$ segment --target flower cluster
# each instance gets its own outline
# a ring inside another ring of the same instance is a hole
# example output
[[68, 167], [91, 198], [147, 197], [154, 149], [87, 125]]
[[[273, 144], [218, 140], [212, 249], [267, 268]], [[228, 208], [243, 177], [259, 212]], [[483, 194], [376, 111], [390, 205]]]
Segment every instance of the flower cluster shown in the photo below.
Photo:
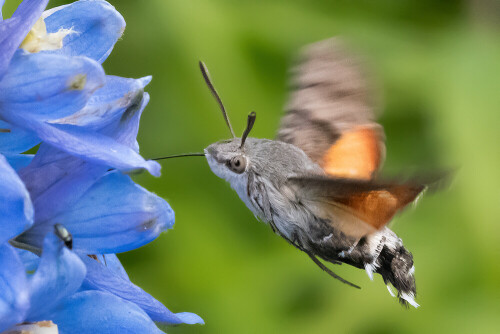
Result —
[[[44, 11], [48, 0], [24, 0], [9, 19], [2, 20], [1, 9], [4, 1], [0, 0], [0, 184], [2, 188], [0, 195], [0, 331], [50, 329], [55, 333], [111, 333], [122, 331], [129, 333], [161, 333], [154, 322], [168, 324], [203, 323], [202, 319], [191, 313], [172, 313], [158, 301], [130, 281], [115, 253], [131, 250], [150, 242], [174, 224], [174, 214], [167, 202], [132, 182], [127, 172], [143, 169], [158, 177], [161, 168], [156, 162], [144, 160], [139, 154], [136, 138], [141, 114], [150, 99], [144, 88], [152, 78], [131, 79], [105, 75], [102, 65], [125, 28], [124, 18], [108, 3], [101, 0], [84, 0]], [[39, 144], [35, 155], [22, 154]]]

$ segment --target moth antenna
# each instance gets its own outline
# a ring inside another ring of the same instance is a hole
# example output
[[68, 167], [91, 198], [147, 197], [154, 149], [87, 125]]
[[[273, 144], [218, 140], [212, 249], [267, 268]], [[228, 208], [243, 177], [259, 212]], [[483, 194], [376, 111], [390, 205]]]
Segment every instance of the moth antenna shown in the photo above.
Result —
[[242, 136], [241, 141], [240, 149], [243, 148], [245, 142], [247, 137], [252, 129], [256, 119], [256, 114], [253, 110], [248, 116], [247, 122], [247, 126]]
[[216, 100], [220, 108], [223, 115], [225, 121], [234, 139], [236, 137], [228, 117], [227, 113], [220, 97], [211, 81], [209, 74], [209, 72], [205, 64], [201, 61], [199, 61], [199, 66], [205, 81], [212, 94]]
[[162, 157], [150, 159], [153, 160], [161, 160], [173, 158], [183, 157], [200, 156], [205, 156], [205, 154], [203, 153], [188, 153], [184, 154], [173, 155]]

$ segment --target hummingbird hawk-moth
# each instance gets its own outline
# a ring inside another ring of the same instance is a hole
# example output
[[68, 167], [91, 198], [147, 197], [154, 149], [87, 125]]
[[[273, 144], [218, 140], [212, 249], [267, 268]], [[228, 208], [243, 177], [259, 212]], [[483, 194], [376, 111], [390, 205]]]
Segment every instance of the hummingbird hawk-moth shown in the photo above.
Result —
[[411, 181], [387, 182], [378, 179], [377, 173], [385, 157], [384, 130], [375, 120], [374, 108], [368, 84], [359, 67], [359, 62], [348, 53], [339, 39], [329, 39], [311, 45], [305, 48], [298, 63], [291, 71], [291, 94], [275, 140], [248, 137], [257, 115], [253, 112], [249, 115], [246, 129], [241, 137], [236, 137], [219, 96], [211, 82], [206, 66], [200, 61], [200, 67], [205, 80], [221, 109], [233, 138], [212, 144], [199, 154], [187, 154], [205, 156], [213, 173], [229, 182], [241, 199], [257, 218], [269, 224], [272, 231], [306, 254], [322, 269], [335, 278], [351, 286], [357, 286], [341, 278], [324, 265], [319, 259], [336, 264], [345, 263], [365, 270], [371, 280], [374, 273], [380, 274], [392, 295], [391, 284], [396, 290], [401, 304], [417, 307], [413, 258], [399, 237], [387, 227], [393, 216], [415, 200], [426, 187], [424, 182]]

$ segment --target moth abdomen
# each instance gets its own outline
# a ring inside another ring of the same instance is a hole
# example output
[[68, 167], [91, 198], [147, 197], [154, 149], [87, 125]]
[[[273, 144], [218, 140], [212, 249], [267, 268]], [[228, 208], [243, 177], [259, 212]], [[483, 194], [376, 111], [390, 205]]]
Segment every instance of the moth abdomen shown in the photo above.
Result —
[[412, 254], [402, 245], [396, 249], [391, 249], [385, 246], [384, 247], [381, 252], [378, 260], [379, 266], [377, 272], [381, 274], [386, 284], [390, 283], [398, 292], [398, 298], [401, 304], [405, 306], [411, 305], [415, 307], [420, 306], [415, 302], [416, 294], [416, 286], [414, 274], [415, 269]]

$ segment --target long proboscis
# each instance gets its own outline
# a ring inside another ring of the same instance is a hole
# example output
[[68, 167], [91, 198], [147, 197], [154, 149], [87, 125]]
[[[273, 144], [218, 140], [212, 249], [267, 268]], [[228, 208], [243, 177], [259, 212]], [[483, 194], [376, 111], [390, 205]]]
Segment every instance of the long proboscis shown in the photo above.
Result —
[[236, 137], [230, 122], [225, 108], [220, 97], [211, 81], [208, 70], [205, 64], [201, 61], [199, 61], [199, 66], [205, 81], [212, 94], [216, 100], [220, 108], [223, 115], [225, 121], [234, 139]]
[[256, 113], [253, 111], [248, 115], [247, 124], [241, 139], [241, 143], [240, 148], [243, 148], [245, 141], [249, 134], [252, 129], [255, 122], [256, 117]]
[[205, 156], [205, 154], [203, 153], [188, 153], [184, 154], [173, 155], [162, 157], [150, 159], [155, 161], [160, 160], [168, 159], [173, 158], [186, 157], [201, 156]]

